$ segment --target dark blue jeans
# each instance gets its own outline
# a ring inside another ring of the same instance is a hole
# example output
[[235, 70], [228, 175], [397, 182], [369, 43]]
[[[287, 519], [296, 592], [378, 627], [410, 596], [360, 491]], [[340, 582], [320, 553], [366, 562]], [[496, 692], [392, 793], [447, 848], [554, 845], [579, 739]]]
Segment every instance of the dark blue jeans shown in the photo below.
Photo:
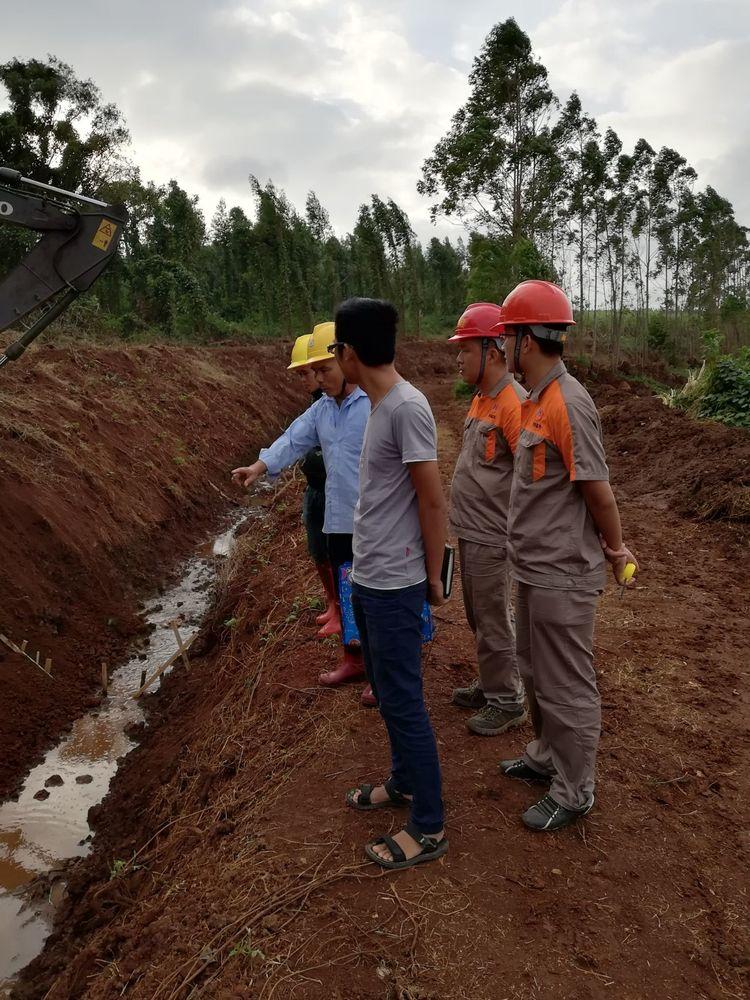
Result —
[[426, 593], [426, 584], [395, 590], [376, 590], [355, 584], [353, 588], [353, 609], [362, 644], [366, 672], [387, 730], [391, 747], [393, 784], [399, 792], [413, 796], [411, 822], [423, 834], [436, 834], [444, 828], [440, 770], [436, 742], [424, 701], [421, 670], [421, 615]]

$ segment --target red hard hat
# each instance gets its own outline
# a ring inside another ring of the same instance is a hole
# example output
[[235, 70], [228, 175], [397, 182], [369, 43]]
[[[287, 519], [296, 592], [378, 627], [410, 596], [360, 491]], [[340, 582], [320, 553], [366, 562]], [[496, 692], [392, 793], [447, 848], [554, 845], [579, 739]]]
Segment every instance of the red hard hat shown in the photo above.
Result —
[[476, 338], [496, 338], [502, 336], [504, 331], [502, 327], [503, 313], [501, 306], [495, 303], [479, 302], [468, 305], [457, 322], [454, 335], [448, 340], [458, 341]]
[[575, 325], [571, 303], [564, 291], [558, 286], [550, 282], [535, 279], [521, 282], [504, 300], [502, 308], [502, 322], [507, 325], [539, 325], [556, 324]]

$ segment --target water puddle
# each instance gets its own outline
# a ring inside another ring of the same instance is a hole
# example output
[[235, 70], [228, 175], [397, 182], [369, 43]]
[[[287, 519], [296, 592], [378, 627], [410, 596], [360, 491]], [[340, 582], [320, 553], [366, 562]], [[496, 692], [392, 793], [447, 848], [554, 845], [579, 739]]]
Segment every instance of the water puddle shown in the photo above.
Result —
[[[107, 696], [97, 708], [79, 718], [61, 742], [49, 751], [43, 762], [30, 771], [17, 800], [0, 804], [0, 998], [9, 996], [14, 976], [39, 953], [50, 930], [55, 900], [29, 901], [22, 890], [38, 876], [54, 873], [64, 860], [85, 855], [90, 847], [91, 835], [87, 820], [88, 810], [104, 798], [121, 759], [135, 744], [124, 734], [127, 727], [144, 719], [140, 703], [131, 697], [139, 687], [144, 669], [149, 678], [178, 648], [172, 624], [177, 618], [180, 637], [186, 641], [196, 634], [205, 615], [221, 560], [230, 554], [239, 526], [260, 512], [244, 509], [225, 532], [203, 547], [187, 565], [181, 581], [146, 604], [143, 616], [153, 627], [149, 637], [134, 651], [132, 657], [112, 673]], [[64, 891], [63, 879], [50, 879], [53, 897]], [[158, 679], [148, 691], [158, 689]]]

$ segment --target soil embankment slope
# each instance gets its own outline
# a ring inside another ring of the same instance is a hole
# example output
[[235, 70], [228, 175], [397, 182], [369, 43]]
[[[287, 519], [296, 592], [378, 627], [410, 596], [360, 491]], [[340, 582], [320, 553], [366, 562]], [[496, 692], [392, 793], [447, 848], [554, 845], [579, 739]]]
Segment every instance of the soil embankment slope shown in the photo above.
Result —
[[[27, 767], [62, 729], [95, 700], [102, 659], [112, 665], [139, 628], [138, 599], [145, 587], [152, 587], [228, 504], [218, 491], [227, 489], [229, 464], [258, 446], [304, 404], [304, 395], [284, 371], [284, 345], [276, 344], [245, 348], [174, 348], [168, 347], [55, 349], [44, 345], [0, 375], [0, 539], [3, 579], [0, 633], [53, 661], [51, 680], [25, 659], [0, 645], [0, 798], [11, 792]], [[289, 389], [278, 399], [272, 389], [279, 379]]]

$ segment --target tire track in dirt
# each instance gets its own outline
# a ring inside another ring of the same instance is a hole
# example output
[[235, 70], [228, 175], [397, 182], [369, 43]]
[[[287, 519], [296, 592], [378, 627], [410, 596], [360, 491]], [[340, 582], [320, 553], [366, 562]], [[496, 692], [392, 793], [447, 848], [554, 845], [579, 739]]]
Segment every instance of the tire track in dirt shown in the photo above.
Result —
[[[596, 639], [597, 667], [604, 705], [597, 807], [584, 824], [552, 836], [535, 835], [521, 826], [519, 815], [535, 791], [500, 777], [496, 761], [519, 751], [528, 733], [518, 731], [491, 740], [472, 736], [449, 701], [452, 687], [472, 676], [472, 642], [457, 598], [440, 612], [441, 630], [426, 658], [425, 689], [441, 747], [451, 851], [442, 862], [393, 876], [362, 864], [362, 844], [401, 822], [395, 810], [356, 815], [342, 805], [347, 786], [386, 774], [383, 731], [377, 714], [359, 708], [357, 689], [319, 690], [314, 679], [337, 653], [314, 639], [309, 601], [317, 593], [307, 566], [298, 512], [300, 483], [290, 481], [269, 504], [269, 521], [261, 535], [243, 540], [234, 574], [205, 634], [216, 647], [188, 675], [172, 674], [152, 703], [152, 727], [116, 779], [111, 796], [97, 813], [94, 853], [74, 867], [58, 930], [17, 991], [18, 997], [252, 998], [345, 998], [569, 1000], [624, 1000], [744, 997], [750, 968], [748, 758], [746, 534], [741, 526], [684, 519], [679, 513], [696, 493], [691, 462], [716, 476], [711, 489], [727, 491], [716, 462], [738, 470], [746, 452], [748, 436], [661, 412], [650, 398], [607, 384], [593, 387], [603, 406], [615, 490], [621, 500], [626, 533], [644, 562], [638, 590], [621, 600], [611, 586], [600, 604]], [[432, 400], [439, 425], [444, 476], [449, 477], [467, 407], [451, 398], [452, 360], [442, 348], [409, 347], [404, 368]], [[110, 879], [111, 858], [126, 859], [123, 876]], [[675, 447], [653, 433], [653, 424], [674, 435]]]

